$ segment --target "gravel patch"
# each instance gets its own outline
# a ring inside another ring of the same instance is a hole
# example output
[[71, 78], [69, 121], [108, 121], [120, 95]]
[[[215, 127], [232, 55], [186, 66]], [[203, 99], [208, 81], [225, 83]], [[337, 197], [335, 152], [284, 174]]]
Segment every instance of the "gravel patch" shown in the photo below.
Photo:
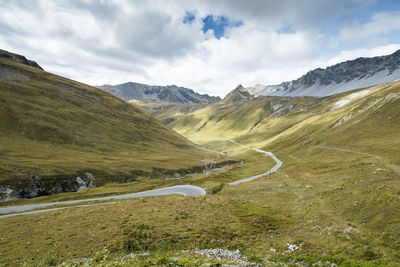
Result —
[[[250, 264], [247, 262], [247, 257], [241, 254], [239, 250], [229, 250], [217, 248], [218, 249], [197, 249], [185, 251], [183, 252], [190, 252], [200, 256], [204, 256], [210, 259], [224, 260], [233, 262], [241, 264]], [[248, 265], [244, 265], [242, 266], [246, 266]]]

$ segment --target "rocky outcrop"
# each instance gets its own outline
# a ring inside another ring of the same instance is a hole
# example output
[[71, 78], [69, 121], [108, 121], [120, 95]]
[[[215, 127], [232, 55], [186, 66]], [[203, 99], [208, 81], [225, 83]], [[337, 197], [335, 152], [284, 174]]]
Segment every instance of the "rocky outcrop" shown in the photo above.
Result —
[[153, 86], [144, 84], [129, 82], [124, 84], [114, 85], [104, 85], [97, 87], [112, 94], [118, 97], [129, 101], [134, 100], [143, 100], [150, 101], [158, 103], [171, 104], [210, 104], [220, 100], [220, 97], [210, 96], [206, 94], [199, 94], [190, 89], [174, 85], [162, 86]]
[[87, 172], [85, 173], [84, 174], [82, 179], [79, 175], [76, 179], [77, 184], [78, 182], [79, 188], [76, 190], [78, 191], [83, 190], [89, 188], [93, 188], [94, 186], [94, 178], [93, 174]]
[[40, 196], [50, 195], [55, 194], [66, 192], [74, 192], [82, 190], [87, 188], [91, 188], [95, 186], [95, 179], [93, 174], [87, 172], [80, 176], [68, 178], [67, 177], [57, 178], [42, 178], [32, 175], [27, 179], [21, 180], [17, 182], [3, 183], [5, 184], [0, 185], [0, 200], [5, 200], [17, 198], [32, 198]]
[[20, 63], [33, 67], [38, 69], [42, 70], [44, 69], [40, 66], [34, 61], [29, 60], [24, 57], [24, 56], [16, 54], [3, 50], [0, 49], [0, 59], [5, 59]]

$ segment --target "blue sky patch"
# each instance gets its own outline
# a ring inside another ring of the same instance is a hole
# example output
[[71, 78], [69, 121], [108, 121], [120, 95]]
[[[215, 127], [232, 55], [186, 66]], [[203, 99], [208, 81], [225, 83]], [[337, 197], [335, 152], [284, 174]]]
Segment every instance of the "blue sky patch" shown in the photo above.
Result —
[[283, 25], [276, 31], [280, 34], [285, 34], [296, 33], [296, 31], [292, 24], [288, 23], [289, 22], [284, 22]]
[[187, 24], [191, 24], [195, 19], [195, 15], [194, 14], [190, 12], [186, 12], [185, 17], [183, 19], [183, 23]]
[[244, 23], [241, 21], [234, 21], [236, 22], [230, 21], [227, 17], [221, 16], [208, 15], [202, 19], [203, 23], [204, 24], [202, 30], [205, 34], [208, 30], [212, 29], [214, 32], [214, 36], [218, 39], [219, 39], [224, 36], [226, 27], [238, 27], [242, 25]]

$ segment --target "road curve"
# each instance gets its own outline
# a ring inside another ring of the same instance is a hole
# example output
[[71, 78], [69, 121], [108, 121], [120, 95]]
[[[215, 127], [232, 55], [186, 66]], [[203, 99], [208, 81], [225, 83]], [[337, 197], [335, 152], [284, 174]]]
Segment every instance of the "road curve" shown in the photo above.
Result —
[[[179, 194], [185, 196], [194, 196], [205, 195], [206, 193], [203, 188], [191, 185], [179, 185], [151, 190], [135, 193], [113, 196], [96, 198], [77, 200], [55, 202], [38, 204], [8, 207], [0, 208], [0, 214], [16, 212], [20, 213], [0, 215], [0, 219], [10, 217], [21, 215], [25, 215], [55, 210], [64, 209], [65, 207], [31, 211], [31, 210], [49, 207], [59, 205], [67, 205], [85, 202], [96, 201], [113, 200], [134, 198], [141, 197], [164, 195]], [[281, 167], [282, 163], [275, 155], [270, 152], [249, 147], [241, 144], [231, 139], [226, 138], [226, 140], [251, 150], [270, 156], [277, 163], [274, 167], [268, 171], [255, 176], [235, 181], [228, 184], [229, 185], [235, 185], [254, 180], [260, 178], [276, 171]]]
[[[96, 201], [112, 200], [121, 199], [127, 199], [131, 198], [151, 196], [164, 195], [179, 194], [185, 196], [192, 196], [205, 195], [206, 193], [204, 189], [200, 187], [189, 185], [178, 185], [169, 187], [152, 190], [135, 193], [114, 196], [95, 198], [78, 200], [66, 201], [55, 202], [39, 204], [16, 206], [0, 208], [0, 214], [3, 213], [19, 212], [48, 207], [56, 205], [67, 205], [85, 202]], [[36, 212], [25, 212], [14, 214], [17, 215], [23, 215], [27, 214], [38, 213]], [[0, 218], [10, 217], [11, 216], [5, 215], [1, 215]], [[50, 210], [55, 210], [54, 208]]]
[[282, 163], [275, 155], [270, 152], [258, 149], [252, 148], [248, 146], [240, 144], [233, 140], [228, 138], [225, 138], [225, 141], [226, 140], [241, 146], [254, 151], [265, 154], [271, 157], [276, 163], [276, 165], [268, 171], [254, 176], [239, 180], [230, 183], [227, 185], [235, 185], [254, 180], [262, 177], [274, 172], [279, 169], [282, 165]]

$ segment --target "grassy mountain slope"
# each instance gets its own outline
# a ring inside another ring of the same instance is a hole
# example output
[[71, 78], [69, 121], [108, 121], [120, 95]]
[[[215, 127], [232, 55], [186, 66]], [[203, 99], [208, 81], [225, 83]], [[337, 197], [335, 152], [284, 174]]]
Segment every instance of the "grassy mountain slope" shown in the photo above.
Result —
[[[171, 124], [174, 129], [195, 141], [205, 143], [226, 136], [233, 138], [241, 143], [271, 151], [284, 162], [282, 168], [272, 176], [243, 186], [237, 194], [247, 195], [251, 202], [261, 206], [265, 200], [271, 208], [279, 209], [281, 214], [286, 213], [293, 225], [278, 234], [288, 242], [296, 239], [308, 245], [303, 253], [325, 253], [361, 259], [383, 259], [400, 260], [396, 254], [399, 248], [398, 233], [400, 229], [400, 149], [400, 81], [368, 89], [363, 89], [319, 99], [315, 98], [298, 98], [260, 97], [240, 104], [220, 102], [189, 114], [185, 117]], [[235, 194], [237, 190], [228, 189], [225, 194]], [[349, 100], [345, 106], [339, 106], [345, 100]], [[281, 206], [282, 197], [285, 201], [285, 207]], [[269, 192], [267, 199], [262, 192]]]
[[44, 178], [73, 176], [86, 171], [93, 172], [98, 179], [112, 180], [118, 177], [137, 177], [140, 171], [150, 171], [154, 168], [176, 169], [202, 165], [201, 160], [207, 155], [216, 153], [198, 147], [136, 107], [96, 88], [48, 73], [32, 67], [0, 58], [0, 181], [12, 182], [28, 178], [30, 173]]
[[[379, 150], [382, 145], [381, 153], [394, 156], [393, 147], [398, 142], [397, 133], [399, 129], [399, 106], [398, 102], [400, 84], [399, 82], [369, 89], [361, 89], [324, 98], [301, 97], [297, 98], [281, 97], [258, 97], [250, 100], [237, 103], [225, 99], [216, 103], [194, 111], [168, 125], [194, 141], [217, 140], [224, 137], [236, 138], [244, 142], [258, 146], [264, 146], [270, 144], [276, 146], [281, 142], [286, 146], [323, 139], [334, 144], [362, 145], [364, 150], [371, 149]], [[339, 103], [347, 100], [349, 103], [341, 107]]]
[[[287, 113], [294, 106], [299, 106], [301, 110], [314, 105], [318, 102], [312, 98], [293, 98], [271, 97], [259, 97], [251, 100], [238, 102], [232, 101], [228, 98], [188, 114], [180, 119], [169, 124], [169, 126], [186, 136], [190, 136], [190, 140], [203, 141], [228, 137], [232, 138], [247, 134], [254, 134], [258, 132], [272, 136], [280, 132], [308, 115], [307, 113], [302, 113], [299, 117], [282, 120], [277, 118]], [[278, 106], [281, 108], [275, 113], [273, 109]], [[267, 127], [262, 130], [256, 131], [262, 127]]]
[[138, 106], [144, 110], [148, 111], [150, 113], [154, 116], [159, 120], [165, 124], [168, 124], [172, 122], [185, 116], [185, 115], [208, 105], [204, 104], [176, 104], [162, 105], [149, 101], [132, 100], [128, 102]]

